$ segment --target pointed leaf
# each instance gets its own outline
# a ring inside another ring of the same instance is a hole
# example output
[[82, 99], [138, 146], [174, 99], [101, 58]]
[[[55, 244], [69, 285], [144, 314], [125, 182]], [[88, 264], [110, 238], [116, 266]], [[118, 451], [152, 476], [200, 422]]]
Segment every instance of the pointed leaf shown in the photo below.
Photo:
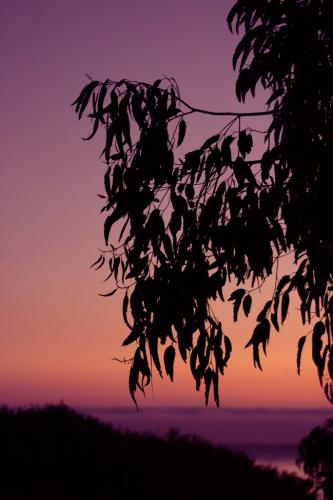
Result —
[[108, 293], [104, 294], [99, 293], [98, 295], [105, 297], [109, 297], [115, 294], [117, 290], [117, 288], [115, 288], [115, 289]]
[[333, 347], [331, 347], [329, 356], [328, 365], [328, 372], [331, 379], [333, 380]]
[[243, 301], [242, 306], [243, 304], [243, 310], [246, 317], [248, 317], [249, 314], [251, 309], [252, 303], [252, 298], [250, 294], [248, 294], [244, 297]]
[[321, 338], [322, 336], [325, 332], [325, 328], [324, 324], [320, 321], [318, 321], [314, 326], [312, 334], [312, 358], [317, 367], [319, 367], [321, 362], [321, 357], [322, 343], [323, 345]]
[[125, 339], [122, 344], [122, 346], [126, 346], [131, 344], [132, 343], [137, 340], [140, 335], [140, 332], [137, 330], [133, 330]]
[[283, 324], [286, 318], [288, 312], [289, 304], [289, 294], [286, 292], [285, 292], [282, 297], [281, 312], [281, 323]]
[[129, 377], [129, 391], [132, 399], [136, 407], [136, 408], [138, 412], [138, 407], [135, 396], [135, 393], [138, 380], [138, 372], [132, 366], [130, 370]]
[[107, 84], [108, 80], [106, 80], [102, 86], [102, 87], [99, 93], [97, 106], [99, 119], [100, 119], [101, 123], [105, 124], [106, 123], [104, 118], [103, 107], [104, 101], [107, 91]]
[[129, 301], [128, 294], [127, 290], [123, 300], [123, 305], [122, 309], [123, 317], [125, 324], [132, 330], [133, 327], [129, 324], [127, 317], [127, 312]]
[[302, 351], [306, 340], [306, 336], [302, 336], [299, 340], [298, 342], [297, 359], [297, 372], [299, 376], [300, 374], [300, 370]]
[[96, 269], [94, 270], [96, 270], [100, 269], [103, 265], [105, 261], [105, 257], [103, 254], [102, 259], [98, 266], [94, 268]]
[[272, 304], [272, 300], [268, 300], [270, 301], [267, 301], [261, 312], [258, 315], [256, 320], [260, 323], [261, 322], [265, 319], [268, 312]]
[[230, 296], [228, 300], [230, 301], [234, 300], [233, 309], [233, 318], [235, 322], [237, 321], [238, 317], [238, 312], [243, 298], [246, 292], [244, 289], [236, 289]]
[[97, 117], [94, 122], [93, 128], [91, 134], [87, 137], [83, 137], [82, 139], [86, 141], [87, 141], [93, 138], [95, 135], [98, 129], [99, 125], [99, 120]]
[[103, 257], [103, 254], [99, 255], [101, 256], [89, 267], [91, 268], [100, 263]]
[[276, 293], [279, 294], [282, 289], [290, 282], [290, 276], [288, 275], [284, 275], [279, 281], [277, 286]]
[[258, 366], [258, 367], [262, 372], [262, 368], [259, 355], [259, 347], [257, 344], [253, 344], [253, 357], [254, 367]]
[[246, 292], [246, 290], [244, 289], [235, 289], [231, 294], [228, 300], [229, 301], [242, 299]]
[[178, 136], [177, 147], [178, 147], [182, 144], [185, 137], [186, 131], [186, 123], [184, 119], [181, 119], [180, 123], [179, 124], [179, 132]]
[[210, 368], [207, 368], [204, 375], [205, 389], [205, 403], [207, 407], [208, 403], [210, 389], [212, 378], [212, 372]]
[[108, 167], [108, 168], [105, 174], [104, 179], [104, 184], [105, 190], [109, 198], [111, 197], [111, 193], [110, 178], [111, 167]]
[[218, 372], [212, 374], [213, 387], [214, 395], [214, 400], [218, 408], [220, 406], [219, 397], [219, 379]]
[[227, 363], [230, 357], [232, 350], [232, 345], [230, 340], [228, 336], [224, 335], [225, 354], [223, 361], [225, 366], [227, 366]]
[[173, 380], [174, 368], [175, 350], [172, 344], [166, 348], [164, 355], [164, 361], [166, 373], [170, 378], [172, 382]]
[[205, 141], [203, 145], [202, 145], [200, 149], [201, 151], [206, 149], [213, 145], [215, 143], [220, 139], [220, 135], [218, 134], [216, 134]]
[[271, 322], [276, 330], [279, 332], [279, 326], [277, 318], [277, 316], [274, 312], [272, 315], [271, 313]]
[[123, 215], [123, 211], [118, 207], [116, 207], [112, 214], [106, 218], [104, 225], [104, 232], [105, 244], [108, 245], [108, 240], [112, 225], [120, 219]]

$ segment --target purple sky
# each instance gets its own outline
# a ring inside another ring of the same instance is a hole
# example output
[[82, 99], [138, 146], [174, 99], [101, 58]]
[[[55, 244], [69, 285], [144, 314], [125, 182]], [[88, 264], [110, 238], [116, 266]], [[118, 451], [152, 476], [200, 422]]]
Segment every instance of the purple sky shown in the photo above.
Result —
[[[0, 48], [3, 68], [1, 80], [1, 236], [0, 251], [1, 275], [0, 402], [21, 403], [64, 400], [70, 404], [130, 404], [127, 388], [127, 369], [111, 362], [110, 358], [126, 354], [120, 346], [122, 337], [126, 334], [119, 309], [120, 298], [111, 302], [97, 297], [103, 277], [89, 270], [89, 266], [96, 257], [96, 247], [101, 243], [103, 219], [98, 215], [100, 204], [95, 194], [103, 190], [103, 165], [98, 160], [101, 144], [99, 139], [89, 144], [80, 141], [90, 127], [86, 121], [78, 122], [70, 105], [86, 82], [85, 72], [99, 80], [124, 78], [153, 81], [164, 74], [177, 78], [184, 99], [198, 107], [227, 111], [263, 109], [262, 97], [241, 107], [234, 95], [235, 76], [231, 67], [231, 58], [237, 39], [227, 31], [225, 19], [232, 1], [133, 1], [97, 0], [93, 2], [82, 0], [11, 0], [0, 4]], [[225, 403], [232, 405], [312, 405], [327, 406], [311, 366], [305, 366], [304, 379], [297, 379], [295, 366], [296, 344], [301, 329], [290, 324], [290, 334], [276, 341], [275, 351], [264, 375], [254, 371], [250, 354], [242, 352], [250, 331], [248, 325], [241, 323], [235, 331], [239, 338], [239, 355], [225, 380]], [[203, 395], [194, 393], [193, 382], [181, 366], [175, 384], [157, 382], [157, 404], [203, 404]], [[188, 148], [194, 147], [221, 128], [221, 119], [205, 117], [190, 124]]]

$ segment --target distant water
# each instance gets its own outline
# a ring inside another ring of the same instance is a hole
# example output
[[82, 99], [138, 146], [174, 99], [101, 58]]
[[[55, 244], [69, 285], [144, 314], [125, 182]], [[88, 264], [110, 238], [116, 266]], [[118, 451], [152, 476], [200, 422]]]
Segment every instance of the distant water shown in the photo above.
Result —
[[144, 433], [152, 433], [160, 436], [164, 435], [172, 428], [183, 434], [194, 434], [216, 444], [225, 446], [235, 451], [246, 453], [251, 458], [258, 464], [276, 467], [280, 471], [287, 471], [302, 475], [300, 470], [295, 463], [298, 445], [301, 439], [307, 435], [313, 428], [324, 423], [329, 418], [333, 418], [333, 411], [328, 409], [316, 409], [220, 408], [184, 407], [144, 407], [138, 412], [132, 407], [85, 407], [76, 409], [111, 424], [116, 428]]
[[227, 445], [228, 448], [234, 451], [242, 452], [249, 456], [258, 465], [270, 466], [275, 468], [282, 472], [284, 471], [295, 474], [299, 476], [305, 477], [303, 472], [296, 464], [298, 444], [291, 444], [287, 443], [281, 444], [271, 443], [266, 443], [240, 444], [240, 443]]

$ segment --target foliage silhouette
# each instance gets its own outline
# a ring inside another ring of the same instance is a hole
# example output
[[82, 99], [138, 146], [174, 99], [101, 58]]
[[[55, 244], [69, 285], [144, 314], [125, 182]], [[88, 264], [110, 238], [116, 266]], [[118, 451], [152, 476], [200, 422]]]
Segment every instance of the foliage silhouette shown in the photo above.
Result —
[[0, 430], [2, 449], [2, 472], [0, 484], [0, 496], [2, 500], [93, 500], [142, 498], [147, 500], [159, 498], [163, 500], [212, 499], [220, 498], [238, 500], [266, 499], [279, 500], [289, 499], [302, 500], [314, 498], [306, 495], [306, 481], [286, 474], [279, 475], [274, 469], [256, 467], [245, 455], [237, 454], [220, 447], [215, 447], [195, 437], [183, 437], [172, 431], [163, 439], [148, 435], [142, 435], [114, 430], [111, 426], [88, 417], [84, 417], [64, 406], [50, 406], [43, 408], [32, 408], [25, 410], [0, 409]]
[[[219, 406], [219, 380], [227, 365], [232, 349], [231, 342], [211, 308], [211, 300], [224, 299], [225, 289], [231, 281], [236, 287], [228, 299], [233, 303], [233, 315], [236, 322], [240, 313], [250, 314], [253, 294], [269, 276], [275, 279], [274, 292], [257, 317], [257, 323], [246, 347], [252, 347], [254, 366], [261, 368], [260, 352], [266, 353], [272, 327], [278, 331], [287, 318], [291, 294], [298, 300], [302, 323], [311, 323], [312, 357], [327, 398], [333, 402], [333, 365], [332, 226], [327, 220], [331, 207], [330, 161], [333, 155], [332, 91], [333, 87], [333, 36], [331, 24], [333, 5], [330, 0], [238, 0], [229, 13], [228, 22], [231, 30], [245, 30], [235, 52], [232, 64], [239, 69], [236, 90], [237, 98], [243, 102], [249, 92], [254, 96], [259, 82], [269, 94], [266, 111], [254, 113], [237, 113], [210, 111], [194, 108], [182, 99], [176, 82], [171, 78], [163, 78], [151, 84], [126, 80], [98, 82], [92, 79], [73, 103], [80, 119], [91, 105], [92, 132], [85, 140], [91, 140], [101, 127], [105, 134], [105, 146], [102, 153], [107, 167], [104, 179], [105, 189], [103, 212], [107, 214], [104, 225], [105, 248], [92, 267], [108, 266], [115, 285], [107, 296], [111, 296], [119, 289], [124, 290], [123, 316], [130, 333], [123, 343], [136, 345], [129, 374], [129, 389], [134, 401], [137, 388], [143, 392], [152, 379], [152, 363], [160, 374], [165, 370], [172, 380], [175, 343], [182, 359], [189, 362], [197, 390], [204, 384], [206, 404], [212, 390], [215, 403]], [[195, 150], [187, 152], [179, 161], [175, 156], [177, 147], [182, 147], [187, 136], [186, 116], [202, 113], [230, 117], [230, 121]], [[272, 116], [265, 135], [266, 150], [258, 159], [255, 155], [254, 143], [258, 134], [245, 123], [249, 116]], [[279, 258], [289, 253], [294, 257], [294, 272], [281, 278], [278, 273]], [[297, 368], [299, 374], [302, 350], [306, 339], [304, 335], [298, 343]], [[164, 350], [164, 369], [160, 360], [161, 344]]]
[[298, 464], [302, 465], [304, 472], [310, 476], [313, 482], [312, 492], [315, 493], [319, 490], [323, 491], [326, 499], [329, 500], [333, 498], [333, 420], [329, 419], [324, 426], [317, 427], [306, 437], [300, 442], [299, 451]]

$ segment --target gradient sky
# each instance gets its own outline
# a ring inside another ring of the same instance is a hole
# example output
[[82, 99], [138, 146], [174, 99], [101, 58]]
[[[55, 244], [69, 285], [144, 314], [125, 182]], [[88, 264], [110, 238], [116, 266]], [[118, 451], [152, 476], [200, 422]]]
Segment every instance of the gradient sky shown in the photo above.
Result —
[[[0, 403], [20, 404], [64, 401], [69, 404], [132, 404], [127, 389], [127, 367], [110, 360], [129, 354], [120, 344], [127, 331], [122, 322], [120, 308], [121, 296], [111, 299], [101, 298], [103, 273], [93, 273], [88, 267], [97, 257], [96, 249], [102, 242], [103, 219], [99, 214], [100, 202], [95, 193], [103, 191], [103, 164], [98, 161], [101, 142], [82, 143], [80, 137], [86, 134], [89, 124], [78, 122], [70, 105], [86, 82], [85, 72], [99, 80], [124, 78], [153, 81], [165, 74], [177, 78], [184, 99], [197, 106], [215, 110], [236, 111], [241, 109], [234, 96], [235, 75], [231, 68], [231, 58], [237, 38], [228, 33], [225, 20], [232, 1], [161, 0], [57, 0], [8, 0], [0, 6], [0, 51], [2, 64], [1, 91], [1, 231], [0, 254], [1, 272]], [[283, 331], [273, 335], [263, 373], [253, 369], [251, 351], [242, 349], [251, 333], [252, 321], [231, 325], [230, 314], [223, 321], [225, 308], [215, 304], [215, 309], [234, 342], [234, 353], [222, 385], [222, 399], [225, 406], [329, 406], [322, 393], [306, 345], [302, 378], [296, 375], [296, 344], [303, 330], [293, 314], [293, 307]], [[154, 397], [150, 391], [142, 405], [203, 405], [203, 394], [194, 392], [194, 384], [183, 364], [176, 365], [175, 383], [154, 379]], [[195, 147], [221, 127], [221, 119], [206, 118], [191, 121], [187, 148]], [[263, 96], [246, 104], [247, 111], [263, 109]], [[256, 304], [258, 310], [266, 298], [264, 291]]]

